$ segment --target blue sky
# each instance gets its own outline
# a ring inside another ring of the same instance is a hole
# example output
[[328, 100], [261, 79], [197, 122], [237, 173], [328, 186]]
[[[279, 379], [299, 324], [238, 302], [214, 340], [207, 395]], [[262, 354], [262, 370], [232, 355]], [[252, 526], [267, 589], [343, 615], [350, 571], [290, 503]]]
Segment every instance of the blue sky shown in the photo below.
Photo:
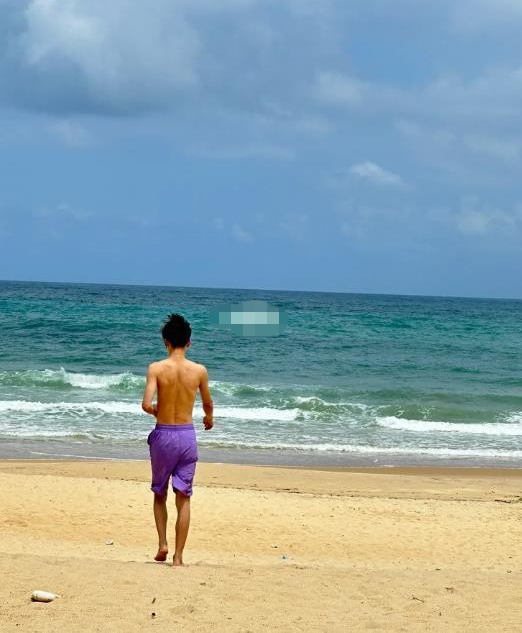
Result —
[[522, 0], [207, 0], [0, 0], [0, 279], [16, 279], [506, 297], [522, 297], [522, 42]]

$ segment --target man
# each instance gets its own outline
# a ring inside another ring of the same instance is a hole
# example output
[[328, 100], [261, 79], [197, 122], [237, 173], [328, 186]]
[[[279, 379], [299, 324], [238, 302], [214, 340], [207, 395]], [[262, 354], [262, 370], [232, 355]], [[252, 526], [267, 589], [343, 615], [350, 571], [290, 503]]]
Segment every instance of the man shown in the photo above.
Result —
[[[159, 541], [159, 547], [155, 561], [165, 561], [168, 553], [167, 533], [167, 496], [169, 479], [172, 475], [172, 486], [176, 496], [177, 513], [175, 551], [173, 559], [173, 566], [183, 566], [183, 552], [189, 528], [190, 518], [190, 499], [198, 454], [194, 427], [192, 423], [192, 415], [196, 394], [199, 389], [205, 414], [203, 422], [205, 430], [213, 428], [213, 403], [210, 392], [206, 367], [185, 358], [185, 354], [190, 345], [191, 326], [180, 314], [170, 314], [162, 329], [162, 335], [169, 358], [151, 364], [148, 369], [146, 385], [142, 405], [143, 410], [156, 417], [156, 426], [148, 436], [152, 473], [152, 483], [151, 488], [154, 493], [154, 514]], [[157, 404], [153, 404], [154, 395], [157, 391]]]

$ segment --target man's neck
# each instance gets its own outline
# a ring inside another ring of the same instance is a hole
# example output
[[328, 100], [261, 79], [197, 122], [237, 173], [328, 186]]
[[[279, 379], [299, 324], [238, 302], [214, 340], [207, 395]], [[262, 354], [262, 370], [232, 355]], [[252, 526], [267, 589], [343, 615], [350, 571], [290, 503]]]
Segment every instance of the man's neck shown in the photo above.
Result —
[[183, 348], [174, 348], [169, 350], [169, 358], [184, 358], [185, 356], [185, 349]]

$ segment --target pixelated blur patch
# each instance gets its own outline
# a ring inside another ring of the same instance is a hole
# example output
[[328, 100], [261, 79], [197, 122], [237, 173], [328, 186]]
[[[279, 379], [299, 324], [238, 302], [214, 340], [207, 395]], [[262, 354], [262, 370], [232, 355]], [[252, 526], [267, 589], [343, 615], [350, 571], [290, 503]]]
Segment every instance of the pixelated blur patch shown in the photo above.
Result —
[[243, 336], [276, 336], [282, 333], [288, 323], [288, 318], [285, 312], [278, 309], [261, 300], [253, 300], [232, 304], [225, 304], [218, 306], [210, 312], [210, 323], [223, 329], [229, 329], [235, 334]]

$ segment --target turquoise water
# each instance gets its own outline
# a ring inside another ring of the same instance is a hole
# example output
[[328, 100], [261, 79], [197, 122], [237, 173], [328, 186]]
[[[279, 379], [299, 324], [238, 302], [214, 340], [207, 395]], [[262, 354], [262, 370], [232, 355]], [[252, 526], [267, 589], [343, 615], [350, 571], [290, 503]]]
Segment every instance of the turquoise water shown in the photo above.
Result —
[[[522, 305], [521, 301], [240, 290], [0, 282], [0, 438], [4, 454], [15, 451], [17, 455], [146, 455], [145, 439], [153, 420], [139, 410], [147, 364], [165, 354], [158, 328], [168, 312], [181, 311], [193, 324], [193, 343], [188, 356], [208, 366], [216, 408], [216, 428], [207, 434], [197, 428], [200, 447], [245, 454], [252, 451], [276, 453], [292, 463], [296, 456], [348, 464], [356, 457], [384, 463], [398, 457], [403, 460], [471, 460], [478, 465], [492, 460], [510, 465], [522, 465]], [[288, 313], [288, 327], [277, 337], [241, 337], [211, 325], [208, 313], [218, 305], [256, 299], [263, 300]], [[202, 414], [199, 403], [194, 414], [198, 427]]]

